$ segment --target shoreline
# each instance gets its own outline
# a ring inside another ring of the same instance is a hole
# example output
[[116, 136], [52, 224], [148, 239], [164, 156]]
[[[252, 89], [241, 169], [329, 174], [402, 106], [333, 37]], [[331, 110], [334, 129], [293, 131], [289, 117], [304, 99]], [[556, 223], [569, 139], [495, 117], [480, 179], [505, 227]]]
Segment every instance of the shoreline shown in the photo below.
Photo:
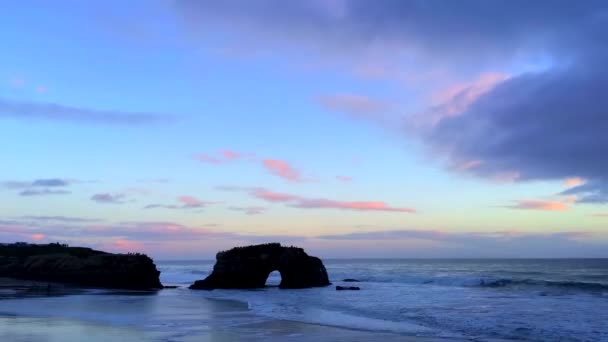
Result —
[[[316, 342], [324, 340], [341, 341], [376, 341], [380, 338], [388, 342], [397, 341], [445, 342], [451, 339], [413, 336], [384, 331], [350, 328], [317, 323], [278, 319], [257, 314], [249, 309], [247, 301], [206, 297], [198, 292], [185, 289], [146, 295], [129, 291], [104, 289], [101, 294], [93, 290], [52, 283], [50, 292], [46, 291], [47, 282], [31, 281], [0, 277], [0, 301], [3, 305], [0, 314], [0, 340], [31, 342], [54, 341], [80, 341], [85, 334], [89, 342], [106, 342], [110, 335], [114, 340], [135, 341], [177, 341], [181, 342], [200, 341], [282, 341], [286, 339], [296, 342]], [[6, 293], [7, 289], [13, 289], [12, 293]]]

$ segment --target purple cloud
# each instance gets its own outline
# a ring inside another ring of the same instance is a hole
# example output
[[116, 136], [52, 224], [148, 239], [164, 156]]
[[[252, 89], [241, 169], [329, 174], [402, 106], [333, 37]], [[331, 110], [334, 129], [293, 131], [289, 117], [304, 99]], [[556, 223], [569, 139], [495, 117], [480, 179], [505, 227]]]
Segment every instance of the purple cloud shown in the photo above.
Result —
[[70, 185], [73, 181], [65, 179], [57, 178], [49, 178], [45, 179], [36, 179], [32, 181], [7, 181], [0, 183], [1, 186], [8, 189], [20, 189], [38, 187], [65, 187]]
[[32, 182], [31, 186], [38, 187], [38, 186], [43, 187], [62, 187], [67, 186], [71, 183], [68, 180], [55, 178], [50, 178], [52, 179], [39, 179]]
[[56, 195], [64, 195], [72, 193], [69, 191], [63, 190], [41, 189], [27, 189], [22, 191], [18, 194], [21, 196], [37, 196]]
[[92, 195], [90, 199], [98, 203], [115, 204], [120, 204], [125, 203], [124, 198], [125, 200], [126, 195], [119, 193], [115, 194], [107, 193], [100, 193]]
[[170, 209], [192, 209], [203, 208], [211, 204], [215, 204], [219, 202], [203, 201], [198, 199], [192, 196], [179, 196], [176, 201], [180, 203], [179, 205], [170, 204], [172, 205], [156, 204], [145, 205], [144, 209], [155, 209], [159, 208]]
[[243, 42], [249, 54], [266, 49], [296, 56], [316, 54], [323, 61], [358, 64], [358, 69], [372, 70], [371, 74], [386, 74], [412, 60], [429, 66], [470, 65], [472, 54], [478, 67], [494, 62], [510, 60], [518, 54], [537, 54], [549, 52], [567, 54], [580, 45], [593, 44], [589, 39], [581, 39], [581, 31], [591, 28], [600, 31], [605, 28], [603, 12], [608, 6], [605, 2], [592, 0], [577, 3], [542, 0], [531, 2], [508, 1], [504, 2], [465, 1], [456, 5], [448, 1], [359, 1], [355, 0], [333, 1], [240, 1], [236, 0], [216, 1], [176, 0], [176, 7], [192, 40], [198, 38], [202, 41], [217, 32], [215, 38]]
[[99, 110], [67, 106], [53, 103], [22, 102], [0, 99], [0, 118], [5, 118], [23, 120], [47, 120], [86, 123], [92, 123], [122, 125], [144, 125], [171, 122], [171, 118], [165, 115], [152, 113], [134, 112], [129, 112], [113, 110]]
[[103, 221], [102, 219], [86, 218], [75, 217], [61, 216], [38, 216], [32, 215], [30, 216], [22, 216], [18, 218], [20, 219], [45, 222], [54, 222], [77, 223], [85, 223], [98, 222]]
[[233, 211], [237, 211], [245, 213], [247, 215], [257, 215], [262, 214], [268, 209], [264, 207], [255, 206], [251, 206], [249, 207], [229, 207], [228, 209]]

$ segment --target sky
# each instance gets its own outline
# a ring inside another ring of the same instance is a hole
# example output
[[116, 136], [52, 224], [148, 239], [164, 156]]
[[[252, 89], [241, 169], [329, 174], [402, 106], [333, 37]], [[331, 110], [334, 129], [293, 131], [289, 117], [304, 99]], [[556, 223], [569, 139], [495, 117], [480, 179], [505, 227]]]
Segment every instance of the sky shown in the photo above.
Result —
[[608, 68], [608, 5], [605, 1], [339, 0], [281, 1], [277, 0], [223, 1], [166, 0], [96, 1], [5, 1], [0, 6], [0, 242], [60, 242], [117, 252], [144, 252], [156, 258], [173, 259], [212, 258], [216, 252], [233, 246], [276, 241], [300, 246], [316, 256], [341, 258], [566, 257], [608, 257]]

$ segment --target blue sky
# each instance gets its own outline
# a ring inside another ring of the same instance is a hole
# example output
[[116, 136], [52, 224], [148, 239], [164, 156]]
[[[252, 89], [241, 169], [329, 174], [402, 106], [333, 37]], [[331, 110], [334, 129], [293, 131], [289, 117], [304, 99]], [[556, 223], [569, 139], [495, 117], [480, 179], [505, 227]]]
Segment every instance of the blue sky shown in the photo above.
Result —
[[439, 0], [423, 7], [417, 2], [327, 0], [285, 4], [277, 1], [225, 2], [162, 1], [104, 2], [48, 1], [3, 4], [0, 37], [0, 138], [3, 166], [0, 170], [0, 240], [60, 241], [117, 251], [136, 250], [167, 258], [207, 257], [231, 245], [277, 240], [297, 243], [323, 256], [347, 256], [355, 249], [361, 257], [564, 256], [606, 256], [608, 208], [607, 166], [599, 151], [606, 147], [606, 100], [595, 95], [608, 80], [598, 62], [607, 50], [604, 43], [593, 40], [603, 32], [605, 4], [592, 2], [582, 5], [514, 2], [499, 10], [481, 2], [466, 1], [457, 6]]

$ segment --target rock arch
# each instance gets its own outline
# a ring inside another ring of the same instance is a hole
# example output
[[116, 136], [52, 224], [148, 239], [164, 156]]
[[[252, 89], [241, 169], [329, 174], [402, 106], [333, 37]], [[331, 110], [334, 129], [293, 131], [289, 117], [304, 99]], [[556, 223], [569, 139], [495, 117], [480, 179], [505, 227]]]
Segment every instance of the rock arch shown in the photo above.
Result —
[[219, 252], [216, 256], [216, 263], [211, 274], [203, 280], [199, 280], [190, 286], [191, 289], [213, 289], [217, 288], [228, 289], [240, 289], [263, 288], [270, 273], [274, 271], [279, 271], [281, 278], [280, 288], [287, 289], [318, 287], [330, 285], [326, 269], [320, 259], [306, 254], [302, 248], [281, 246], [278, 242], [244, 247], [237, 247], [227, 251]]

